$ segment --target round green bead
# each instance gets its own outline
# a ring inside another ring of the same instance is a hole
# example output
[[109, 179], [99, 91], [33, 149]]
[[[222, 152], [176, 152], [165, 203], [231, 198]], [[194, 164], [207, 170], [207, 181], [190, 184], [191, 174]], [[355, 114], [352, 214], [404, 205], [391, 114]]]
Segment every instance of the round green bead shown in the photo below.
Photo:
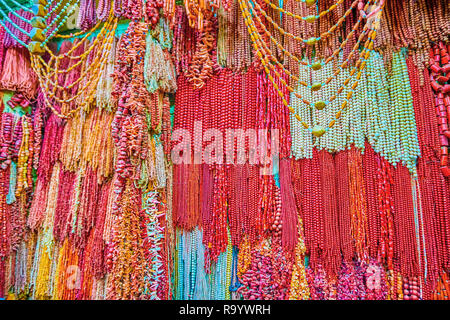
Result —
[[311, 90], [313, 91], [317, 91], [321, 89], [322, 85], [321, 83], [314, 83], [313, 85], [312, 83]]
[[314, 37], [309, 38], [306, 42], [306, 44], [310, 45], [310, 46], [314, 45], [317, 41], [318, 40]]
[[316, 20], [316, 16], [312, 15], [308, 15], [310, 16], [305, 17], [305, 21], [309, 23], [311, 23], [315, 21]]
[[316, 71], [321, 69], [322, 68], [322, 64], [320, 62], [316, 62], [312, 64], [311, 67], [312, 69]]
[[324, 101], [316, 101], [314, 105], [317, 110], [321, 110], [325, 108], [326, 104]]
[[324, 127], [319, 125], [315, 125], [312, 129], [312, 134], [317, 137], [318, 137], [322, 136], [325, 132], [325, 128]]

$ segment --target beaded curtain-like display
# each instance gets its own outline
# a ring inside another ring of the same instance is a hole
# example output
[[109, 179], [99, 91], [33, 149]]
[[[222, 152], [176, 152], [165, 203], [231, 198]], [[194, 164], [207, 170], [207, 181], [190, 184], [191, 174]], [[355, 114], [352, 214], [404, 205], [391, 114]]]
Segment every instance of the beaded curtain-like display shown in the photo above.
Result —
[[192, 0], [36, 1], [31, 5], [0, 0], [0, 298], [17, 299], [304, 299], [449, 300], [450, 240], [450, 128], [450, 9], [446, 0], [255, 0]]

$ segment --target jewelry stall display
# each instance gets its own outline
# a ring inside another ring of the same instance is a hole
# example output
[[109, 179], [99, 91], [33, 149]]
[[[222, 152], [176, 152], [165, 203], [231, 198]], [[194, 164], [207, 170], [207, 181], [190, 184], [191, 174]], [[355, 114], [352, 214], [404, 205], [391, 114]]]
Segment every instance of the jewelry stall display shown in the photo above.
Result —
[[450, 11], [446, 0], [86, 0], [0, 0], [0, 299], [95, 300], [113, 299], [163, 300], [448, 300], [450, 295], [450, 153]]

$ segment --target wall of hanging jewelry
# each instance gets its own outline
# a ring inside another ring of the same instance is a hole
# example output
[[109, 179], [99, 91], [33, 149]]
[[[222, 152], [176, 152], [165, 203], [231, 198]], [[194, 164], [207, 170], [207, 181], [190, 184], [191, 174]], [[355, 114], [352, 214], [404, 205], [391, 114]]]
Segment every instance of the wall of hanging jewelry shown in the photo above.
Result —
[[[386, 299], [395, 300], [448, 299], [450, 257], [449, 154], [450, 73], [449, 10], [445, 0], [219, 0], [98, 0], [37, 0], [33, 1], [0, 0], [0, 298], [17, 299]], [[278, 141], [263, 151], [264, 141]]]

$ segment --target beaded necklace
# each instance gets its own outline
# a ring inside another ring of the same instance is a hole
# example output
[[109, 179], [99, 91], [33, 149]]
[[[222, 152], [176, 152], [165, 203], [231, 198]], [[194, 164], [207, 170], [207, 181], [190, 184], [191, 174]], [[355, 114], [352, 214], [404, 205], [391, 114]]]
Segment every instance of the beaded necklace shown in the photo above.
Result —
[[163, 9], [164, 15], [170, 23], [172, 26], [174, 23], [175, 14], [176, 6], [176, 1], [174, 0], [168, 0], [163, 2]]
[[184, 5], [188, 19], [189, 25], [193, 28], [197, 29], [202, 32], [204, 25], [204, 19], [209, 17], [212, 12], [213, 8], [218, 8], [218, 5], [214, 3], [214, 0], [212, 1], [187, 0]]
[[77, 21], [77, 25], [81, 30], [85, 30], [89, 29], [95, 25], [96, 24], [95, 5], [95, 1], [89, 0], [81, 0], [79, 12]]
[[227, 236], [226, 209], [226, 191], [225, 168], [219, 164], [215, 169], [214, 178], [213, 191], [215, 195], [213, 198], [212, 209], [208, 223], [211, 227], [204, 231], [203, 238], [203, 242], [207, 248], [205, 252], [205, 259], [207, 262], [212, 261], [216, 261], [220, 254], [226, 250], [228, 234]]
[[164, 271], [163, 266], [164, 261], [161, 252], [161, 247], [164, 240], [164, 227], [160, 225], [159, 220], [162, 214], [158, 209], [158, 192], [150, 192], [143, 195], [143, 208], [145, 212], [144, 220], [143, 224], [145, 232], [144, 238], [145, 257], [148, 262], [145, 278], [146, 285], [143, 294], [150, 299], [154, 300], [164, 298], [159, 295], [159, 287], [164, 285], [163, 284]]
[[287, 159], [282, 159], [280, 162], [280, 186], [281, 200], [281, 215], [280, 220], [282, 228], [282, 241], [283, 247], [287, 247], [287, 248], [292, 250], [296, 247], [296, 243], [298, 232], [297, 210], [295, 202], [294, 194], [292, 188], [290, 173], [291, 169], [291, 161]]
[[360, 152], [354, 148], [352, 148], [349, 153], [349, 176], [350, 198], [350, 209], [352, 230], [352, 234], [355, 239], [356, 254], [361, 261], [368, 261], [367, 240], [367, 218], [365, 193], [361, 169], [361, 161], [362, 161]]
[[[302, 60], [299, 59], [283, 48], [270, 34], [257, 14], [255, 13], [256, 20], [259, 27], [262, 27], [268, 38], [290, 58], [301, 64], [305, 64], [313, 70], [317, 71], [321, 69], [323, 65], [325, 65], [334, 59], [339, 52], [343, 50], [348, 41], [358, 27], [362, 19], [358, 20], [353, 28], [352, 32], [348, 33], [347, 37], [341, 44], [338, 50], [334, 51], [332, 55], [326, 59], [323, 63], [319, 62], [308, 64]], [[282, 67], [282, 70], [290, 76], [294, 81], [298, 81], [298, 85], [303, 85], [314, 91], [318, 91], [323, 84], [329, 84], [343, 69], [347, 67], [349, 61], [355, 53], [359, 46], [361, 41], [364, 37], [369, 29], [366, 24], [357, 41], [354, 45], [352, 51], [348, 55], [348, 57], [334, 73], [333, 75], [328, 78], [322, 83], [317, 82], [315, 87], [314, 87], [306, 82], [299, 81], [298, 77], [282, 66], [283, 65], [271, 56], [271, 62], [275, 62], [276, 66]], [[289, 36], [295, 40], [302, 41], [292, 34], [284, 31], [282, 32], [287, 36]], [[269, 51], [269, 50], [265, 42], [261, 42], [264, 50]], [[366, 42], [363, 49], [365, 49], [369, 42]], [[354, 70], [358, 66], [360, 62], [359, 61]], [[309, 105], [308, 100], [305, 104]], [[350, 73], [354, 74], [355, 70]], [[359, 57], [362, 58], [363, 54]]]
[[414, 173], [415, 171], [416, 158], [420, 155], [420, 149], [418, 143], [417, 132], [414, 117], [414, 111], [412, 101], [410, 85], [406, 70], [406, 62], [401, 53], [394, 53], [393, 58], [393, 71], [391, 77], [388, 78], [390, 85], [391, 102], [393, 110], [392, 128], [394, 136], [397, 140], [397, 145], [404, 150], [400, 155], [397, 150], [393, 155], [394, 163], [398, 161], [403, 162], [410, 171]]
[[[258, 54], [271, 81], [278, 92], [283, 97], [278, 85], [274, 81], [273, 77], [270, 75], [269, 68], [273, 71], [273, 66], [268, 61], [267, 52], [267, 48], [261, 40], [261, 37], [254, 24], [251, 20], [247, 5], [242, 1], [240, 1], [241, 9], [244, 13], [244, 17], [250, 33], [252, 36], [255, 32], [258, 34], [256, 37], [252, 38], [254, 47]], [[348, 103], [348, 99], [352, 96], [354, 90], [361, 76], [361, 72], [364, 68], [366, 64], [364, 60], [359, 68], [358, 64], [359, 71], [356, 78], [357, 80], [353, 83], [351, 91], [347, 94], [347, 99], [342, 103], [341, 109], [344, 109]], [[328, 129], [318, 125], [309, 130], [316, 136], [322, 136]], [[372, 30], [369, 34], [367, 43], [370, 43], [374, 38], [376, 34], [375, 30]], [[323, 85], [319, 83], [315, 83], [311, 86], [311, 90], [318, 91]], [[371, 52], [364, 49], [361, 53], [360, 58], [365, 57], [366, 60], [369, 56]], [[332, 128], [336, 121], [336, 120], [340, 118], [341, 112], [339, 111], [336, 115], [336, 119], [332, 120], [328, 128]], [[294, 89], [286, 84], [284, 80], [281, 82], [292, 92]], [[307, 130], [310, 126], [303, 121], [302, 124]], [[302, 121], [299, 115], [297, 113], [296, 116], [297, 120]], [[287, 101], [283, 98], [283, 103], [288, 107]], [[375, 25], [375, 29], [376, 29], [379, 24], [377, 19]], [[275, 70], [276, 77], [280, 77], [279, 73]], [[290, 112], [294, 112], [294, 108], [290, 107]], [[356, 72], [356, 68], [352, 72], [351, 76]], [[344, 82], [344, 85], [348, 84], [350, 77], [348, 81]], [[263, 52], [260, 49], [262, 46]]]
[[188, 67], [186, 71], [186, 75], [196, 88], [202, 88], [207, 78], [210, 78], [215, 68], [215, 62], [213, 58], [216, 45], [216, 28], [217, 22], [215, 18], [212, 14], [205, 17], [204, 25], [197, 37], [196, 44], [196, 49]]
[[101, 73], [101, 74], [96, 91], [96, 105], [101, 108], [104, 108], [108, 111], [112, 111], [115, 106], [111, 102], [111, 93], [113, 85], [113, 79], [112, 75], [114, 71], [115, 62], [116, 58], [116, 54], [117, 38], [114, 38], [111, 48], [106, 66]]
[[[287, 11], [282, 8], [279, 7], [267, 0], [264, 0], [265, 3], [270, 6], [274, 9], [282, 13], [297, 19], [306, 21], [307, 22], [311, 23], [318, 19], [323, 17], [332, 11], [337, 8], [337, 6], [343, 3], [343, 0], [337, 0], [336, 3], [331, 6], [327, 9], [314, 16], [311, 15], [306, 17], [299, 16], [291, 12]], [[353, 2], [356, 4], [357, 2], [358, 4], [358, 0]]]
[[394, 215], [394, 230], [396, 234], [394, 242], [394, 258], [398, 261], [401, 273], [405, 276], [416, 276], [419, 270], [418, 251], [416, 244], [415, 233], [414, 211], [412, 197], [412, 190], [410, 174], [404, 166], [398, 166], [393, 175], [394, 181], [393, 187], [394, 213], [401, 211], [408, 212], [408, 214], [398, 215]]
[[[13, 47], [22, 46], [26, 47], [28, 42], [30, 41], [30, 35], [31, 29], [30, 20], [33, 16], [33, 13], [28, 10], [21, 8], [17, 12], [11, 11], [7, 15], [2, 9], [0, 12], [1, 17], [0, 24], [2, 28], [6, 34], [4, 41], [6, 47]], [[3, 0], [1, 3], [3, 8], [9, 9], [5, 2]]]
[[304, 263], [305, 258], [306, 248], [304, 240], [304, 234], [302, 221], [299, 215], [298, 219], [299, 221], [298, 235], [298, 239], [296, 248], [295, 253], [295, 260], [293, 261], [291, 282], [290, 286], [289, 295], [289, 300], [308, 300], [310, 297], [310, 293], [306, 277], [306, 271]]
[[[440, 153], [439, 141], [437, 133], [438, 124], [437, 123], [439, 118], [435, 118], [435, 111], [431, 108], [421, 108], [422, 105], [432, 104], [433, 95], [431, 87], [423, 87], [419, 86], [418, 68], [413, 63], [410, 57], [407, 62], [412, 89], [414, 106], [416, 114], [419, 141], [423, 155], [418, 160], [418, 179], [416, 182], [416, 189], [419, 206], [418, 214], [420, 215], [422, 247], [422, 274], [426, 285], [424, 289], [424, 298], [429, 296], [439, 276], [438, 260], [443, 258], [437, 256], [438, 252], [437, 246], [440, 241], [439, 231], [440, 227], [439, 219], [435, 219], [432, 213], [435, 207], [440, 212], [445, 205], [445, 199], [440, 199], [437, 197], [433, 200], [433, 193], [442, 188], [444, 183], [443, 179], [439, 172], [440, 171], [437, 165], [439, 161], [438, 156]], [[429, 80], [429, 76], [426, 72], [423, 77], [427, 81]], [[424, 185], [434, 186], [431, 188], [423, 188]], [[428, 163], [431, 165], [424, 165]]]
[[1, 176], [0, 177], [0, 187], [2, 188], [2, 192], [0, 194], [0, 219], [1, 223], [0, 234], [0, 253], [1, 257], [6, 257], [9, 253], [9, 223], [9, 207], [6, 202], [6, 196], [8, 192], [7, 191], [9, 187], [9, 167], [8, 169], [0, 171]]
[[363, 268], [359, 266], [352, 263], [345, 263], [342, 268], [337, 282], [336, 294], [336, 298], [340, 300], [363, 300], [366, 298], [366, 294], [365, 290]]
[[57, 199], [59, 179], [60, 166], [58, 162], [53, 169], [48, 189], [47, 205], [45, 209], [42, 225], [43, 231], [40, 236], [38, 241], [41, 243], [39, 256], [36, 260], [37, 262], [36, 266], [38, 271], [36, 273], [36, 285], [34, 291], [34, 297], [38, 299], [44, 298], [50, 295], [49, 290], [50, 289], [49, 282], [52, 278], [51, 273], [54, 249], [53, 228], [53, 223]]
[[335, 189], [337, 189], [334, 179], [335, 171], [332, 155], [324, 150], [322, 150], [318, 155], [320, 163], [320, 175], [322, 188], [324, 208], [324, 216], [323, 214], [325, 237], [324, 256], [322, 260], [324, 264], [324, 267], [330, 276], [336, 276], [338, 273], [340, 262], [339, 230], [335, 227], [339, 225], [338, 220], [338, 205], [337, 205]]
[[[0, 9], [0, 13], [7, 23], [0, 21], [0, 23], [11, 37], [21, 45], [28, 48], [32, 53], [43, 53], [42, 48], [61, 28], [65, 24], [67, 20], [75, 11], [75, 1], [69, 1], [62, 5], [63, 0], [53, 4], [52, 1], [48, 2], [44, 0], [37, 3], [30, 9], [15, 1], [13, 2], [19, 6], [22, 13], [17, 13], [13, 11], [4, 0], [1, 0], [2, 6], [6, 8], [10, 11], [10, 16], [6, 15], [4, 11]], [[80, 18], [84, 13], [87, 10], [81, 10]], [[20, 19], [20, 21], [13, 21], [12, 17]], [[14, 33], [19, 31], [19, 37]], [[86, 6], [82, 2], [82, 9]]]
[[[135, 178], [139, 181], [139, 170], [137, 170], [138, 165], [141, 161], [142, 153], [146, 156], [147, 151], [144, 143], [147, 139], [148, 132], [145, 125], [145, 104], [150, 103], [150, 96], [145, 87], [144, 78], [144, 68], [145, 40], [147, 29], [146, 25], [140, 22], [132, 21], [129, 26], [126, 33], [122, 38], [117, 49], [119, 57], [116, 64], [113, 76], [114, 80], [114, 87], [111, 94], [118, 107], [111, 125], [112, 129], [111, 134], [114, 142], [118, 148], [118, 155], [115, 166], [116, 172], [123, 178]], [[124, 59], [126, 51], [129, 57], [129, 61]]]
[[[400, 72], [393, 74], [389, 77], [382, 61], [382, 57], [375, 52], [368, 61], [367, 73], [363, 74], [356, 98], [348, 105], [349, 113], [345, 114], [338, 121], [333, 129], [333, 136], [324, 136], [314, 141], [319, 150], [323, 148], [332, 151], [344, 150], [353, 143], [358, 148], [364, 149], [364, 141], [366, 137], [374, 149], [394, 164], [400, 161], [408, 164], [408, 168], [414, 172], [416, 158], [420, 155], [414, 116], [411, 101], [410, 83], [409, 79], [399, 80], [394, 80]], [[300, 125], [291, 117], [291, 132], [293, 136], [292, 153], [295, 158], [311, 157], [312, 141], [311, 137], [300, 130]], [[292, 96], [291, 106], [296, 110], [305, 114], [304, 119], [312, 118], [311, 122], [320, 122], [324, 113], [312, 112], [297, 107], [299, 98]], [[405, 110], [391, 110], [390, 104], [397, 104], [404, 98], [406, 103], [402, 104]], [[400, 52], [393, 62], [404, 66], [405, 61]], [[322, 73], [327, 71], [326, 67], [320, 71], [313, 74], [315, 79], [321, 79]], [[331, 103], [324, 112], [333, 114], [335, 106]], [[405, 129], [401, 131], [397, 130], [399, 121]], [[365, 102], [367, 98], [372, 99], [372, 103]], [[299, 86], [297, 90], [304, 90]], [[400, 94], [405, 96], [401, 99]]]
[[102, 21], [106, 21], [110, 12], [111, 12], [111, 1], [107, 0], [100, 0], [97, 5], [96, 11], [97, 19]]
[[152, 36], [149, 32], [146, 39], [146, 49], [144, 73], [147, 88], [151, 93], [160, 88], [167, 92], [174, 92], [176, 89], [176, 80], [174, 66], [170, 56], [167, 51], [163, 51], [162, 47]]
[[[422, 71], [424, 68], [429, 66], [429, 51], [431, 47], [431, 41], [447, 41], [447, 36], [449, 33], [449, 25], [447, 22], [448, 11], [445, 10], [445, 4], [441, 1], [428, 1], [420, 0], [418, 1], [407, 1], [403, 3], [396, 1], [385, 2], [386, 19], [380, 30], [380, 34], [375, 43], [375, 48], [384, 50], [387, 54], [402, 47], [406, 47], [410, 49], [414, 59], [414, 64]], [[423, 84], [423, 78], [419, 73], [421, 84]]]
[[144, 276], [145, 272], [144, 267], [144, 255], [142, 243], [139, 216], [141, 196], [139, 190], [134, 188], [130, 182], [127, 182], [120, 200], [120, 206], [116, 212], [115, 220], [113, 223], [114, 234], [112, 236], [111, 243], [115, 252], [113, 256], [111, 275], [112, 279], [108, 280], [107, 297], [110, 298], [137, 299], [142, 293]]
[[450, 133], [448, 125], [448, 120], [447, 109], [450, 105], [450, 84], [446, 84], [449, 80], [447, 74], [450, 74], [450, 68], [449, 55], [447, 51], [447, 47], [441, 42], [430, 52], [431, 60], [431, 64], [430, 68], [431, 72], [430, 79], [432, 88], [435, 93], [435, 100], [436, 112], [439, 118], [439, 132], [440, 134], [439, 139], [441, 147], [441, 155], [440, 160], [442, 174], [446, 177], [450, 177], [450, 171], [447, 165], [448, 161], [448, 138], [450, 137]]
[[31, 145], [30, 147], [30, 140], [32, 140], [32, 131], [30, 130], [31, 124], [31, 120], [25, 115], [23, 120], [22, 118], [22, 128], [23, 134], [21, 139], [20, 148], [18, 153], [17, 166], [18, 170], [17, 175], [18, 178], [17, 183], [17, 187], [15, 192], [17, 197], [26, 189], [32, 187], [31, 165], [30, 161], [33, 156], [33, 150]]
[[367, 234], [368, 252], [370, 257], [380, 257], [379, 244], [381, 241], [381, 232], [379, 215], [378, 213], [380, 212], [378, 199], [376, 198], [378, 183], [377, 178], [377, 155], [371, 147], [367, 143], [363, 157], [363, 171], [364, 185], [367, 209]]
[[[41, 56], [31, 55], [32, 66], [37, 74], [40, 83], [43, 88], [43, 96], [45, 104], [48, 107], [57, 115], [62, 118], [69, 118], [80, 109], [85, 108], [94, 100], [96, 91], [100, 76], [106, 65], [114, 39], [115, 30], [117, 26], [117, 18], [111, 16], [99, 32], [99, 34], [89, 47], [79, 56], [73, 56], [72, 53], [79, 47], [84, 44], [93, 32], [95, 28], [88, 33], [64, 55], [55, 56], [45, 45], [45, 50], [49, 53], [51, 57], [49, 61], [45, 62]], [[82, 69], [80, 77], [67, 86], [61, 86], [57, 83], [56, 79], [60, 74], [69, 72], [80, 65], [87, 63]], [[78, 101], [78, 107], [64, 114], [59, 110], [55, 109], [53, 102], [63, 105], [70, 103], [78, 98], [83, 94], [84, 100]], [[78, 92], [67, 99], [61, 99], [56, 95], [56, 91], [70, 90], [79, 83]], [[77, 61], [66, 69], [58, 69], [63, 58], [68, 58]], [[93, 50], [94, 56], [89, 56]], [[88, 62], [89, 57], [93, 60]], [[98, 72], [91, 72], [94, 70], [98, 70]]]
[[250, 267], [239, 279], [243, 286], [239, 292], [241, 293], [244, 299], [255, 300], [266, 300], [273, 299], [275, 286], [271, 286], [271, 279], [274, 271], [270, 254], [270, 244], [267, 240], [260, 243], [252, 252], [252, 261]]

